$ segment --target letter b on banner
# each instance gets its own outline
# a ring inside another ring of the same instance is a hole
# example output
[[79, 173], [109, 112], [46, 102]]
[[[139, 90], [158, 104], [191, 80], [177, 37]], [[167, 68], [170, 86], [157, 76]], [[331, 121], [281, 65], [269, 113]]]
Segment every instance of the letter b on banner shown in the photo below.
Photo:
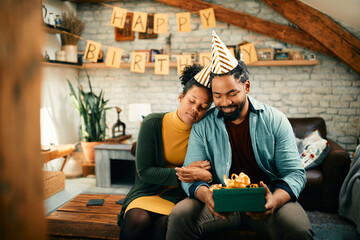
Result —
[[101, 45], [103, 45], [100, 43], [88, 40], [87, 41], [87, 45], [84, 54], [84, 59], [96, 63], [98, 59], [99, 53], [101, 49]]

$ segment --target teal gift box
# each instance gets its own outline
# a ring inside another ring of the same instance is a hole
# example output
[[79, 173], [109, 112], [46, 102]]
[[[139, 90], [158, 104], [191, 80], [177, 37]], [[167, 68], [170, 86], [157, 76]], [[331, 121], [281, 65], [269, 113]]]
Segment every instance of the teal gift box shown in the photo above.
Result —
[[217, 212], [260, 212], [265, 211], [265, 190], [262, 186], [257, 188], [238, 188], [224, 189], [226, 188], [218, 189], [213, 189], [214, 209]]

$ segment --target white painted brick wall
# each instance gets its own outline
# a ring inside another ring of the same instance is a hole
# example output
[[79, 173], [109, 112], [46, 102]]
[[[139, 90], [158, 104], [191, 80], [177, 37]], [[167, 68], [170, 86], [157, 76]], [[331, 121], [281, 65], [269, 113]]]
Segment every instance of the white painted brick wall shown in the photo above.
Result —
[[[259, 48], [291, 48], [302, 51], [306, 55], [314, 53], [321, 64], [317, 66], [276, 67], [249, 67], [251, 83], [251, 95], [260, 101], [276, 107], [285, 113], [287, 117], [310, 117], [319, 116], [325, 119], [327, 126], [328, 136], [339, 143], [350, 152], [356, 148], [356, 140], [360, 132], [360, 76], [336, 58], [332, 58], [291, 44], [286, 44], [265, 36], [218, 21], [215, 30], [227, 45], [235, 45], [243, 41], [253, 42]], [[171, 68], [168, 76], [153, 75], [153, 68], [146, 68], [145, 74], [132, 73], [129, 69], [95, 69], [88, 70], [95, 92], [99, 93], [102, 88], [105, 92], [105, 97], [110, 99], [109, 106], [118, 106], [123, 109], [120, 118], [127, 124], [127, 132], [137, 138], [139, 123], [129, 122], [128, 107], [129, 103], [150, 103], [153, 112], [174, 111], [178, 105], [178, 95], [181, 90], [176, 68]], [[199, 15], [191, 13], [192, 33], [177, 33], [175, 13], [186, 11], [149, 0], [141, 1], [125, 1], [110, 3], [114, 6], [125, 8], [131, 11], [137, 11], [151, 13], [169, 13], [169, 30], [172, 34], [172, 51], [176, 52], [187, 51], [208, 52], [211, 48], [211, 30], [202, 29]], [[117, 47], [127, 50], [159, 49], [164, 48], [166, 34], [160, 34], [157, 39], [138, 39], [136, 32], [134, 41], [116, 42], [114, 38], [114, 29], [109, 25], [112, 9], [103, 5], [86, 3], [78, 5], [78, 15], [86, 24], [85, 31], [83, 35], [84, 39], [98, 41], [105, 45]], [[260, 0], [237, 1], [233, 0], [214, 0], [210, 2], [277, 23], [288, 25], [288, 21], [266, 5]], [[107, 112], [107, 122], [109, 129], [117, 121], [117, 115], [115, 109]], [[360, 38], [360, 29], [352, 29], [347, 27], [354, 35]], [[80, 41], [79, 50], [85, 50], [86, 41]], [[80, 78], [83, 83], [86, 78], [85, 71], [80, 71]], [[105, 54], [107, 49], [103, 48]]]

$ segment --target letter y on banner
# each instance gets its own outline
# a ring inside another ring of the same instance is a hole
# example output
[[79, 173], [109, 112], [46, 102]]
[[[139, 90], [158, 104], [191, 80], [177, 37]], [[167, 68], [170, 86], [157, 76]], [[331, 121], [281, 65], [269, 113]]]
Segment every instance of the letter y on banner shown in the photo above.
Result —
[[102, 44], [100, 43], [88, 40], [87, 41], [87, 45], [84, 54], [84, 59], [87, 60], [91, 61], [95, 63], [97, 62], [100, 50], [101, 50], [101, 46]]
[[216, 27], [216, 21], [213, 7], [208, 9], [200, 10], [200, 16], [203, 28], [204, 29], [212, 28]]

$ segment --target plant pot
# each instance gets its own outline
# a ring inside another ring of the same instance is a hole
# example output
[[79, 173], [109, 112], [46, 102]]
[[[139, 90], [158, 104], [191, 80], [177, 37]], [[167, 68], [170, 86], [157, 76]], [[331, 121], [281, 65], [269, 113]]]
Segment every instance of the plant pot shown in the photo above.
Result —
[[71, 62], [77, 63], [78, 61], [77, 45], [63, 45], [62, 48], [66, 53], [66, 61]]
[[95, 163], [95, 151], [94, 147], [98, 145], [104, 143], [102, 142], [85, 142], [81, 141], [81, 144], [86, 161], [90, 163]]

